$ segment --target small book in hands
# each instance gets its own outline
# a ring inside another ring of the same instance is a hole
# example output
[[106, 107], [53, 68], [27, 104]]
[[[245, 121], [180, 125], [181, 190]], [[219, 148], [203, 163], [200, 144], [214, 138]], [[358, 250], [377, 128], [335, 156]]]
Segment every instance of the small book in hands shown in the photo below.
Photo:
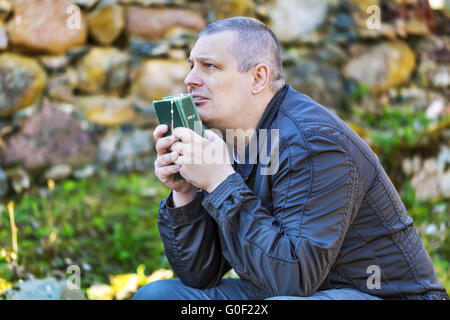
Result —
[[[173, 130], [177, 127], [185, 127], [192, 130], [203, 137], [204, 137], [204, 129], [195, 104], [191, 94], [178, 94], [180, 95], [165, 97], [161, 100], [157, 100], [153, 101], [153, 106], [159, 123], [168, 125], [169, 130], [164, 136], [172, 135]], [[184, 179], [179, 172], [175, 176], [175, 180], [184, 180]]]

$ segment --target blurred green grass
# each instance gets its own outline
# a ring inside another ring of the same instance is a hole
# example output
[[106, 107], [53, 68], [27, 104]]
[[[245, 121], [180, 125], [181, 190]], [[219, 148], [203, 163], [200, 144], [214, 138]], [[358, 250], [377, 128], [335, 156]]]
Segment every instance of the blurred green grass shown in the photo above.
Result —
[[[169, 268], [157, 227], [158, 202], [169, 194], [169, 190], [162, 185], [153, 174], [139, 174], [115, 175], [102, 171], [95, 176], [84, 180], [75, 180], [69, 179], [55, 185], [52, 191], [44, 186], [39, 190], [35, 189], [19, 197], [14, 198], [14, 214], [18, 232], [18, 264], [38, 278], [52, 275], [52, 270], [59, 270], [65, 272], [69, 265], [74, 264], [81, 267], [81, 287], [85, 288], [96, 282], [107, 283], [110, 275], [136, 272], [138, 266], [144, 264], [149, 272], [162, 268]], [[7, 252], [12, 252], [10, 223], [7, 208], [7, 202], [3, 202], [0, 223], [0, 249]], [[14, 274], [8, 268], [7, 256], [0, 256], [0, 276], [10, 281], [16, 281]]]

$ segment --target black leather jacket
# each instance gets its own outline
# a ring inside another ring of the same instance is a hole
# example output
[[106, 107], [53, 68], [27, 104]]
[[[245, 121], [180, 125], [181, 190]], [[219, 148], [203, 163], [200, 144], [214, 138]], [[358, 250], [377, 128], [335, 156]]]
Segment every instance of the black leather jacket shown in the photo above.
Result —
[[[187, 285], [199, 288], [207, 288], [218, 284], [224, 274], [232, 267], [242, 280], [249, 295], [255, 299], [262, 299], [274, 296], [308, 296], [319, 290], [348, 287], [386, 299], [448, 299], [445, 289], [437, 278], [431, 261], [396, 190], [382, 167], [378, 158], [367, 144], [334, 113], [302, 94], [285, 85], [272, 99], [260, 121], [257, 129], [279, 129], [279, 169], [273, 174], [261, 174], [271, 163], [248, 163], [234, 165], [235, 171], [211, 193], [199, 192], [191, 203], [173, 209], [172, 194], [160, 202], [158, 224], [167, 257], [176, 275]], [[374, 267], [379, 269], [379, 288], [373, 283]], [[258, 141], [259, 148], [264, 144]]]

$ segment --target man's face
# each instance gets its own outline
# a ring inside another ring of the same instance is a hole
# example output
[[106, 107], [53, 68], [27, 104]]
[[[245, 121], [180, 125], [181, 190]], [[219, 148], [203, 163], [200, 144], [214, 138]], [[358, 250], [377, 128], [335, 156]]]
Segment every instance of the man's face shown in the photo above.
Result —
[[238, 121], [242, 121], [241, 117], [245, 117], [252, 87], [252, 76], [250, 71], [248, 72], [239, 73], [236, 59], [231, 54], [229, 51], [235, 36], [234, 32], [226, 31], [210, 35], [205, 35], [198, 39], [190, 54], [189, 61], [191, 70], [184, 80], [189, 92], [193, 95], [198, 111], [203, 123], [210, 129], [220, 129], [223, 133], [226, 128], [234, 129], [239, 127]]

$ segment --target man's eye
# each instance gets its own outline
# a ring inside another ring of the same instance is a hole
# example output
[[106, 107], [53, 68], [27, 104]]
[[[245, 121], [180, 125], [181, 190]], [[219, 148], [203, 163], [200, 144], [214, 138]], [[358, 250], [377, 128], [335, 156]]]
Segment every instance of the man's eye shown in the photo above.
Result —
[[207, 64], [206, 62], [205, 67], [209, 69], [211, 68], [215, 68], [215, 65], [208, 63]]

